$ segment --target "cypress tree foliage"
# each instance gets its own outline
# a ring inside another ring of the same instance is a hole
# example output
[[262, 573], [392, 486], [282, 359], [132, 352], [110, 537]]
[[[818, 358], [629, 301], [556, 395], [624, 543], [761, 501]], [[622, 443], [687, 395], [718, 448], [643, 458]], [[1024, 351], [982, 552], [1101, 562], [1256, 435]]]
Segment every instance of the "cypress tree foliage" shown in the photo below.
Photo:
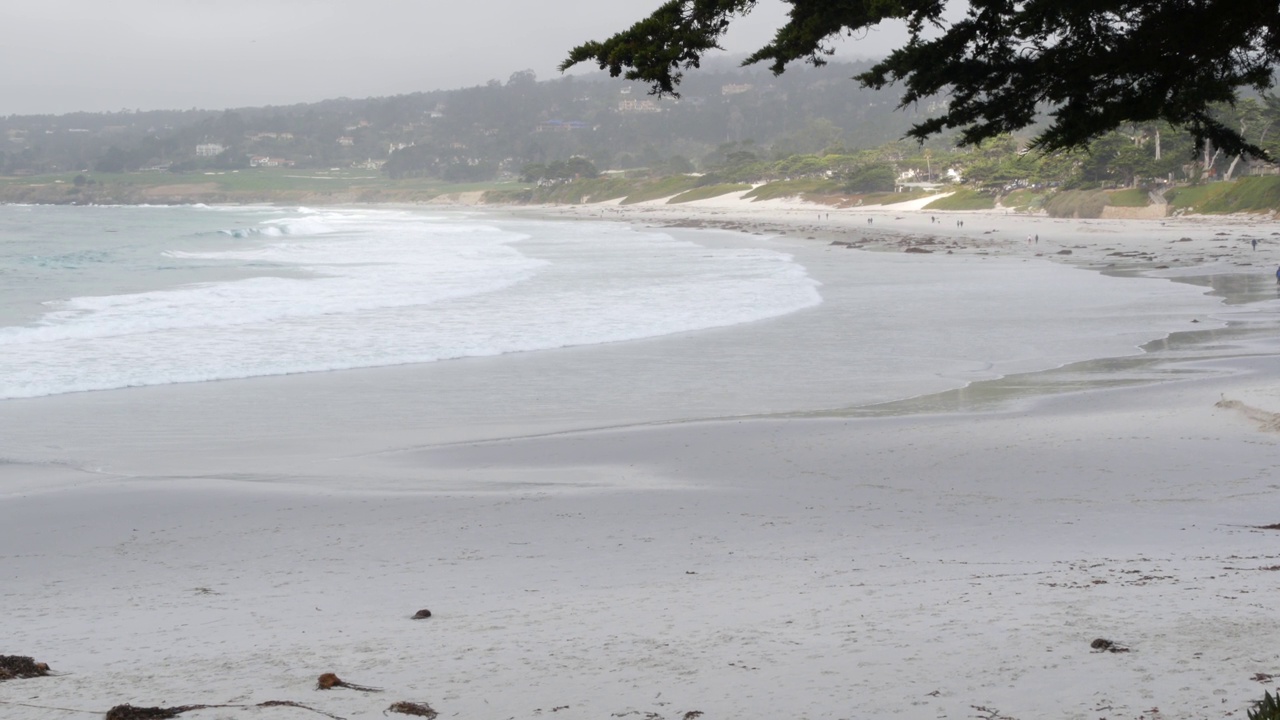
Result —
[[[901, 83], [903, 108], [933, 95], [948, 95], [949, 111], [913, 125], [907, 136], [921, 140], [949, 129], [959, 129], [962, 144], [971, 145], [1033, 124], [1042, 110], [1048, 111], [1049, 125], [1036, 139], [1035, 146], [1047, 151], [1078, 147], [1123, 124], [1163, 121], [1189, 129], [1201, 150], [1209, 142], [1231, 155], [1266, 157], [1265, 151], [1209, 112], [1214, 103], [1233, 103], [1242, 89], [1265, 90], [1273, 85], [1273, 68], [1280, 60], [1280, 4], [1270, 0], [971, 0], [963, 19], [946, 19], [947, 0], [787, 0], [790, 17], [769, 43], [746, 59], [746, 64], [767, 61], [775, 74], [797, 59], [820, 66], [833, 52], [834, 39], [863, 32], [887, 20], [905, 20], [910, 40], [855, 79], [871, 89]], [[754, 10], [757, 0], [669, 0], [647, 18], [603, 41], [586, 42], [572, 50], [560, 69], [591, 60], [611, 74], [649, 83], [655, 95], [674, 94], [685, 70], [697, 67], [734, 21]]]

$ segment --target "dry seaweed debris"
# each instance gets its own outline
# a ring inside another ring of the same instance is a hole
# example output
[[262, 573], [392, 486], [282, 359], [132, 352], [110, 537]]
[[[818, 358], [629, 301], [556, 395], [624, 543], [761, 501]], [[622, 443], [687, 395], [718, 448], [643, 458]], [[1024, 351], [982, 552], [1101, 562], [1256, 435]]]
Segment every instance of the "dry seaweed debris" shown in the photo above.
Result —
[[167, 720], [178, 717], [179, 714], [192, 710], [223, 706], [193, 705], [166, 708], [158, 707], [136, 707], [129, 704], [123, 704], [111, 708], [106, 714], [106, 720]]
[[0, 681], [17, 678], [31, 678], [49, 675], [49, 666], [45, 663], [35, 661], [32, 657], [26, 656], [0, 655]]
[[419, 703], [404, 701], [394, 703], [384, 711], [384, 715], [388, 712], [392, 712], [429, 718], [429, 720], [438, 716], [438, 712], [433, 709], [426, 703]]
[[251, 705], [230, 704], [220, 705], [192, 705], [172, 707], [137, 707], [127, 704], [119, 705], [112, 708], [106, 713], [105, 720], [169, 720], [177, 717], [182, 713], [195, 710], [214, 708], [274, 707], [281, 706], [294, 707], [307, 710], [325, 716], [334, 720], [345, 720], [344, 718], [292, 701], [267, 701]]
[[342, 680], [334, 673], [325, 673], [320, 675], [317, 681], [317, 689], [326, 690], [336, 687], [341, 687], [366, 692], [382, 692], [381, 688], [377, 688], [350, 683]]
[[1130, 648], [1124, 645], [1102, 638], [1097, 638], [1091, 642], [1090, 647], [1099, 652], [1122, 653], [1130, 652]]

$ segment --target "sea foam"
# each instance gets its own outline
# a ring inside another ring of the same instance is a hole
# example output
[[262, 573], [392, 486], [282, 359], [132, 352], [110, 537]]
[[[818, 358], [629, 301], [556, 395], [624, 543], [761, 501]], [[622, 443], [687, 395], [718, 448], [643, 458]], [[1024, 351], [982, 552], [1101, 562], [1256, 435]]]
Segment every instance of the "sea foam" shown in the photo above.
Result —
[[112, 295], [81, 296], [55, 302], [36, 324], [0, 328], [0, 398], [30, 397], [78, 391], [425, 362], [629, 340], [743, 323], [788, 313], [822, 302], [815, 282], [786, 254], [760, 249], [713, 249], [653, 231], [640, 232], [605, 223], [503, 222], [388, 211], [353, 212], [303, 209], [238, 230], [211, 233], [207, 249], [165, 249], [167, 262], [215, 262], [242, 268], [277, 268], [277, 274]]

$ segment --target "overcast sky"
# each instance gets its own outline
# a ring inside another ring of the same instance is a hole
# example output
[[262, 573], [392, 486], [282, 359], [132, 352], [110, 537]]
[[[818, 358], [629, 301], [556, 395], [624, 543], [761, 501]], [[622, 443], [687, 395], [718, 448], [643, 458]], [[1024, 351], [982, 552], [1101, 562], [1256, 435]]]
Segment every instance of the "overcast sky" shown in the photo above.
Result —
[[[541, 80], [560, 76], [555, 67], [575, 44], [624, 29], [661, 3], [653, 0], [0, 0], [0, 116], [12, 114], [231, 107], [291, 104], [344, 96], [358, 98], [473, 86], [531, 68]], [[726, 50], [740, 54], [763, 45], [785, 16], [786, 6], [778, 0], [761, 0], [758, 8], [729, 35]], [[885, 30], [844, 45], [843, 55], [876, 58], [887, 52], [898, 33]]]

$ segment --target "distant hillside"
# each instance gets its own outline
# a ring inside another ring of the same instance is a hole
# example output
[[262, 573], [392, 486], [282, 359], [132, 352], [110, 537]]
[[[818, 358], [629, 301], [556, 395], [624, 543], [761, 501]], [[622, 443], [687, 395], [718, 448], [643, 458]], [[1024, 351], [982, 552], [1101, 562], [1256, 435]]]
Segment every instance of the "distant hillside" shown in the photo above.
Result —
[[592, 76], [538, 81], [531, 71], [515, 73], [507, 80], [476, 87], [361, 100], [344, 98], [309, 104], [214, 111], [198, 110], [72, 114], [59, 116], [12, 116], [0, 119], [0, 176], [74, 172], [114, 173], [147, 170], [198, 172], [265, 167], [306, 169], [357, 168], [381, 170], [392, 177], [431, 177], [454, 182], [481, 181], [518, 174], [523, 166], [582, 156], [602, 170], [681, 164], [695, 165], [725, 144], [763, 154], [778, 155], [875, 146], [901, 137], [918, 111], [896, 112], [896, 92], [861, 90], [851, 79], [860, 66], [835, 64], [819, 69], [800, 67], [776, 78], [767, 71], [728, 66], [689, 74], [680, 99], [654, 99], [643, 86]]

